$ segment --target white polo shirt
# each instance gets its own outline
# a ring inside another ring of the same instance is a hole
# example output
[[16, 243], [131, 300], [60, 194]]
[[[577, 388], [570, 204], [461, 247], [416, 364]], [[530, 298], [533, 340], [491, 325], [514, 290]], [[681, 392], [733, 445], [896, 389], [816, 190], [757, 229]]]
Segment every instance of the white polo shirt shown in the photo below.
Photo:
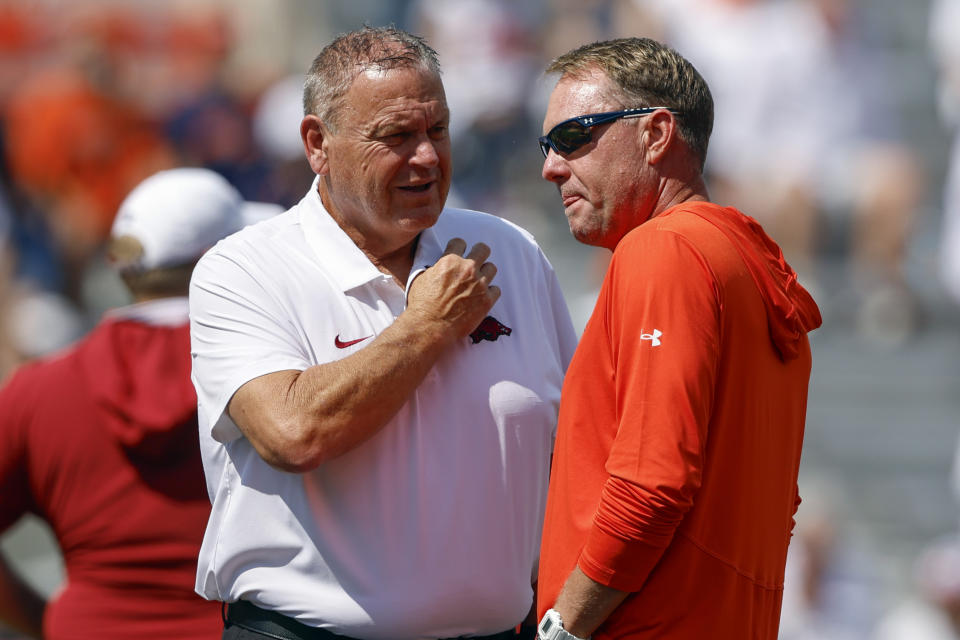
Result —
[[531, 236], [506, 220], [471, 211], [445, 209], [436, 225], [421, 234], [413, 271], [434, 263], [452, 236], [490, 245], [502, 295], [489, 314], [497, 320], [477, 342], [466, 337], [443, 355], [399, 413], [369, 441], [305, 474], [284, 473], [265, 464], [224, 410], [237, 388], [255, 377], [282, 370], [299, 370], [339, 359], [371, 343], [405, 309], [405, 292], [372, 264], [324, 210], [314, 184], [307, 196], [289, 211], [228, 237], [206, 254], [195, 269], [190, 294], [193, 376], [198, 395], [201, 444], [212, 512], [199, 558], [197, 592], [209, 599], [233, 601], [241, 598], [309, 624], [352, 637], [395, 640], [489, 634], [506, 630], [523, 620], [531, 605], [553, 439], [564, 371], [577, 341], [555, 274]]

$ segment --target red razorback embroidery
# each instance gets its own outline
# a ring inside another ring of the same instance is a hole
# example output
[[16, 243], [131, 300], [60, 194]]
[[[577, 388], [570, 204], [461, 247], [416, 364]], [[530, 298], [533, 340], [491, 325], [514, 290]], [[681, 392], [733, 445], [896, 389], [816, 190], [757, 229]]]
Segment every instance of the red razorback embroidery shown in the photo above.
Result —
[[477, 344], [482, 340], [496, 341], [500, 335], [504, 335], [508, 336], [512, 333], [512, 329], [503, 324], [492, 316], [487, 316], [481, 322], [477, 328], [469, 334], [473, 344]]

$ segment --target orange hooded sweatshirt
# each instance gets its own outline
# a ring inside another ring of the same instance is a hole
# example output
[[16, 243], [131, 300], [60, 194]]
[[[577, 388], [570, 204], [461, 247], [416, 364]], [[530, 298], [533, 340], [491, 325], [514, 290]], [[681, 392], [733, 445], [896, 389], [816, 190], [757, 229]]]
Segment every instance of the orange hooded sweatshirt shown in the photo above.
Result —
[[631, 594], [595, 633], [593, 638], [772, 639], [777, 637], [785, 559], [799, 497], [796, 484], [801, 453], [811, 359], [807, 333], [821, 324], [820, 311], [776, 246], [755, 221], [736, 210], [700, 201], [676, 206], [631, 231], [616, 248], [598, 300], [565, 378], [541, 551], [538, 609], [540, 617], [552, 604], [576, 565], [593, 580]]

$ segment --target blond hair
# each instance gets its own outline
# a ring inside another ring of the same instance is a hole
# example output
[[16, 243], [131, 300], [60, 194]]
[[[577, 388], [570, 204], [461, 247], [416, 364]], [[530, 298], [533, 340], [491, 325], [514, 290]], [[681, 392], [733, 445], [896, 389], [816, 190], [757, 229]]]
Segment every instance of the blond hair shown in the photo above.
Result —
[[624, 108], [665, 106], [679, 112], [678, 120], [680, 136], [699, 160], [701, 172], [705, 162], [709, 138], [713, 128], [713, 101], [708, 85], [692, 64], [671, 48], [649, 38], [623, 38], [584, 45], [554, 59], [546, 69], [546, 73], [557, 73], [562, 76], [583, 77], [598, 68], [609, 78], [616, 89], [616, 94], [608, 97], [622, 103]]

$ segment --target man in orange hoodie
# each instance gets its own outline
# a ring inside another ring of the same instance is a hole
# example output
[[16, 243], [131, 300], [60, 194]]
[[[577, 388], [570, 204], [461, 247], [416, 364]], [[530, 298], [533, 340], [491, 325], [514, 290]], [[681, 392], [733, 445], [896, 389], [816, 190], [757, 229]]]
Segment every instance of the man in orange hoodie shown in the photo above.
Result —
[[579, 638], [774, 639], [777, 635], [785, 559], [798, 499], [797, 485], [811, 358], [807, 333], [821, 324], [819, 310], [777, 248], [756, 222], [735, 209], [711, 203], [701, 174], [713, 119], [713, 102], [705, 81], [686, 59], [652, 39], [634, 38], [589, 44], [557, 58], [547, 70], [560, 75], [549, 101], [540, 145], [545, 157], [542, 176], [558, 186], [572, 234], [582, 242], [614, 251], [598, 300], [565, 379], [541, 551], [538, 606], [543, 640]]
[[23, 581], [0, 554], [0, 621], [33, 637], [49, 639], [166, 639], [195, 640], [218, 638], [223, 630], [219, 604], [205, 601], [193, 591], [197, 557], [211, 507], [204, 483], [197, 432], [197, 398], [190, 379], [191, 361], [186, 292], [195, 262], [206, 249], [262, 213], [263, 203], [244, 203], [236, 190], [220, 175], [205, 169], [174, 169], [155, 174], [138, 185], [124, 200], [113, 223], [110, 255], [136, 303], [110, 311], [89, 336], [64, 352], [19, 368], [0, 391], [0, 533], [30, 512], [44, 519], [52, 528], [64, 557], [67, 581], [49, 602]]

